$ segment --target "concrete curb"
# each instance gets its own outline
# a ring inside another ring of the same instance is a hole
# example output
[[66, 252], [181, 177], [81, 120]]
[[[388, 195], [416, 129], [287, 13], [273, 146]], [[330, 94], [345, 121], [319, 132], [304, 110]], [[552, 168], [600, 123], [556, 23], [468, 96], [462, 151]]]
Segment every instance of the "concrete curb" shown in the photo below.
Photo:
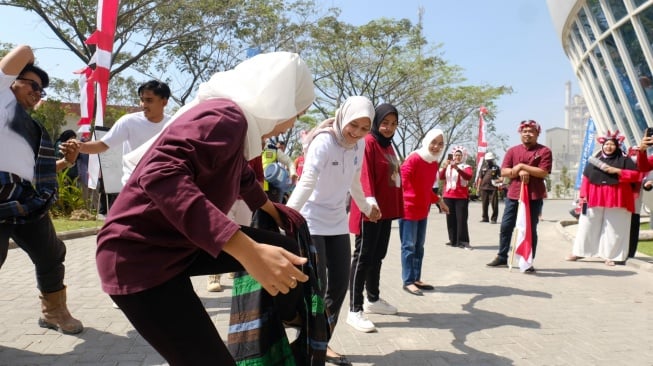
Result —
[[[99, 231], [100, 227], [95, 227], [93, 228], [89, 228], [74, 230], [58, 233], [57, 232], [57, 237], [62, 240], [67, 240], [79, 238], [89, 236], [96, 235]], [[13, 240], [9, 240], [9, 249], [17, 248], [17, 246]]]
[[[629, 258], [626, 262], [626, 266], [634, 268], [641, 270], [645, 270], [649, 272], [653, 272], [653, 257], [650, 257], [642, 253], [637, 252], [635, 258]], [[575, 238], [569, 231], [565, 229], [566, 226], [575, 225], [579, 222], [576, 220], [560, 220], [556, 226], [558, 231], [572, 244]], [[650, 240], [651, 237], [653, 237], [653, 231], [649, 230], [642, 230], [640, 233], [640, 240]]]

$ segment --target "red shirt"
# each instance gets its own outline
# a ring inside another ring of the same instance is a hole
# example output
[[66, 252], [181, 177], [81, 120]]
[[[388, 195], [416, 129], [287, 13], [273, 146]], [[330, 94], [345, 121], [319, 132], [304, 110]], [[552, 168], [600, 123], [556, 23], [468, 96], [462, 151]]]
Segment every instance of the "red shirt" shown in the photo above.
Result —
[[[511, 168], [520, 163], [522, 163], [539, 168], [550, 174], [552, 166], [552, 154], [550, 149], [544, 145], [538, 144], [528, 148], [522, 144], [512, 147], [507, 151], [502, 164], [502, 169], [507, 168]], [[546, 187], [543, 178], [538, 178], [530, 175], [528, 187], [531, 200], [542, 199], [546, 197]], [[519, 178], [512, 178], [508, 187], [507, 198], [514, 200], [518, 200], [520, 195], [521, 181]]]
[[447, 185], [447, 181], [452, 178], [453, 170], [452, 166], [450, 165], [445, 169], [439, 169], [439, 178], [445, 182], [443, 195], [444, 198], [459, 199], [469, 199], [469, 181], [471, 180], [473, 172], [471, 166], [464, 164], [462, 169], [459, 167], [458, 175], [455, 189], [449, 189]]
[[244, 156], [244, 147], [247, 128], [247, 123], [239, 107], [227, 99], [210, 99], [187, 111], [165, 130], [144, 156], [111, 208], [108, 219], [98, 234], [96, 260], [103, 290], [109, 294], [116, 295], [136, 293], [159, 285], [183, 272], [194, 260], [198, 252], [204, 251], [215, 257], [219, 255], [223, 246], [241, 227], [226, 216], [239, 194], [252, 210], [266, 203], [267, 198]]
[[421, 158], [418, 153], [412, 152], [406, 159], [401, 167], [401, 172], [403, 189], [404, 207], [403, 219], [416, 221], [426, 219], [428, 216], [431, 204], [439, 202], [439, 197], [434, 193], [432, 189], [436, 179], [439, 165], [437, 161], [430, 163]]
[[[382, 219], [393, 219], [400, 218], [403, 214], [403, 197], [402, 192], [400, 166], [399, 161], [392, 146], [382, 147], [372, 134], [367, 134], [365, 138], [365, 150], [361, 173], [361, 184], [366, 197], [375, 197], [382, 215]], [[369, 220], [361, 212], [353, 199], [350, 208], [349, 225], [350, 232], [357, 235], [360, 234], [360, 230], [361, 220]]]
[[300, 178], [303, 171], [304, 161], [305, 159], [304, 154], [302, 154], [295, 159], [294, 163], [296, 171], [298, 178]]

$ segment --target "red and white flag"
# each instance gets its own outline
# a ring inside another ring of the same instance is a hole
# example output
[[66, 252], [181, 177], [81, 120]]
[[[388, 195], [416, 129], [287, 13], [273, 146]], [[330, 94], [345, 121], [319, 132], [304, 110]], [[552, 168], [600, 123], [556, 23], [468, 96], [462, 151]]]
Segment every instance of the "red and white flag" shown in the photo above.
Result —
[[477, 147], [476, 169], [477, 169], [476, 177], [476, 181], [478, 181], [482, 164], [483, 164], [488, 144], [486, 138], [486, 131], [485, 127], [484, 114], [487, 114], [487, 109], [481, 105], [479, 113], [479, 127]]
[[[104, 113], [106, 106], [113, 48], [117, 17], [119, 6], [119, 0], [98, 0], [97, 21], [97, 30], [90, 35], [85, 44], [96, 46], [96, 50], [91, 59], [89, 65], [96, 64], [94, 69], [88, 68], [84, 70], [84, 74], [80, 77], [85, 78], [87, 84], [83, 89], [82, 92], [81, 101], [87, 100], [87, 104], [81, 108], [86, 108], [89, 114], [93, 112], [93, 108], [95, 108], [95, 126], [103, 126]], [[88, 169], [89, 179], [88, 187], [92, 188], [96, 187], [100, 172], [99, 160], [96, 154], [89, 157], [89, 165]], [[95, 90], [96, 103], [94, 103], [91, 94]]]
[[517, 213], [516, 228], [516, 236], [514, 254], [514, 258], [518, 259], [518, 263], [521, 273], [532, 266], [533, 260], [532, 240], [529, 193], [527, 184], [522, 183]]

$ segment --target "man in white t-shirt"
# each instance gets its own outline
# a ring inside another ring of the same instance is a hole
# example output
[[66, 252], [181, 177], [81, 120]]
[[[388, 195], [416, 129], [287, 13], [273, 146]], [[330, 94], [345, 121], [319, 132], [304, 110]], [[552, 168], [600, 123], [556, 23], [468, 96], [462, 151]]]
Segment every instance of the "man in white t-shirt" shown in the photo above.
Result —
[[[170, 117], [163, 112], [170, 96], [170, 90], [167, 84], [156, 80], [152, 80], [145, 83], [138, 88], [138, 93], [140, 100], [140, 106], [144, 111], [127, 114], [118, 119], [108, 132], [103, 136], [101, 140], [84, 142], [74, 141], [79, 147], [80, 153], [93, 154], [98, 154], [106, 151], [111, 148], [115, 149], [122, 144], [122, 155], [124, 156], [144, 143], [161, 131]], [[123, 174], [123, 185], [125, 182], [125, 174]]]

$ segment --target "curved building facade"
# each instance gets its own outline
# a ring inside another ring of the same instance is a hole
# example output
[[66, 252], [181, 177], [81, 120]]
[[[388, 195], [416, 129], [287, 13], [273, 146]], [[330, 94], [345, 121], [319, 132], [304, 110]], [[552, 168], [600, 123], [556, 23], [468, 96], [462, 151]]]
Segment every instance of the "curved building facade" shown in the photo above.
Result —
[[592, 117], [599, 133], [617, 129], [625, 135], [628, 146], [638, 145], [647, 126], [653, 126], [653, 0], [547, 0], [549, 11], [565, 52], [571, 63]]

